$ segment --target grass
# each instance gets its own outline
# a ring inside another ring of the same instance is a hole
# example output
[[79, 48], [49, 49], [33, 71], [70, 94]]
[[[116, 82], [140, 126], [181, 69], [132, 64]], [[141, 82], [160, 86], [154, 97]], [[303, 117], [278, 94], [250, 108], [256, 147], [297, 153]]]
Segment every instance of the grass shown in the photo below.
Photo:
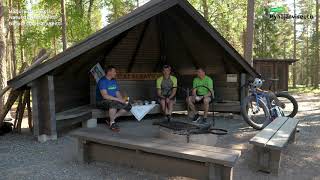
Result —
[[312, 87], [307, 87], [303, 85], [297, 85], [297, 87], [296, 88], [290, 87], [289, 86], [289, 91], [290, 93], [303, 94], [301, 93], [313, 94], [320, 95], [320, 88], [315, 89]]

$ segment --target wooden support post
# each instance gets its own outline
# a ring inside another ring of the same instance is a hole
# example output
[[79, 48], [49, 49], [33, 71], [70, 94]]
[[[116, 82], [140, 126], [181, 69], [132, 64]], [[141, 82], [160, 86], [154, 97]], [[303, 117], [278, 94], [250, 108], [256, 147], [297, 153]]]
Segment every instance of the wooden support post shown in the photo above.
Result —
[[32, 96], [32, 106], [33, 110], [32, 112], [34, 127], [34, 136], [41, 136], [41, 140], [38, 141], [44, 141], [58, 138], [57, 137], [56, 127], [55, 106], [54, 85], [53, 76], [47, 75], [38, 79], [31, 84]]
[[33, 125], [33, 134], [34, 136], [38, 136], [40, 135], [39, 130], [39, 117], [38, 100], [39, 102], [38, 98], [37, 93], [38, 95], [38, 88], [36, 86], [37, 83], [33, 82], [35, 83], [32, 83], [28, 86], [31, 86], [32, 102], [32, 109]]
[[241, 73], [240, 76], [240, 105], [242, 105], [244, 99], [247, 95], [247, 87], [245, 87], [246, 81], [246, 75], [245, 73]]
[[55, 113], [56, 115], [55, 108], [55, 103], [54, 86], [54, 81], [53, 76], [47, 76], [48, 80], [48, 89], [49, 101], [48, 103], [49, 107], [50, 119], [49, 126], [51, 127], [50, 129], [50, 133], [51, 135], [55, 135], [57, 134], [56, 129], [56, 120]]
[[281, 155], [281, 150], [276, 150], [268, 149], [264, 147], [254, 146], [253, 149], [253, 154], [254, 152], [253, 159], [253, 163], [252, 165], [254, 169], [264, 172], [271, 173], [275, 175], [277, 175], [280, 167]]
[[28, 123], [30, 131], [33, 132], [33, 128], [32, 117], [32, 113], [30, 101], [30, 89], [26, 91], [28, 91], [28, 93], [26, 98], [27, 102], [27, 106], [28, 118]]
[[18, 121], [20, 114], [18, 113], [20, 113], [19, 109], [21, 108], [23, 99], [23, 93], [19, 92], [18, 104], [16, 110], [15, 118], [14, 125], [13, 126], [16, 131], [17, 127]]
[[208, 167], [209, 171], [209, 179], [212, 180], [232, 180], [233, 178], [233, 169], [232, 167], [222, 166], [224, 165], [214, 164], [210, 163]]
[[290, 134], [289, 143], [291, 144], [295, 142], [295, 138], [296, 132], [297, 131], [296, 128], [297, 127], [295, 127], [291, 135]]
[[89, 162], [88, 153], [89, 155], [88, 150], [88, 145], [86, 141], [79, 138], [76, 138], [76, 144], [78, 152], [77, 153], [77, 160], [82, 163], [87, 163]]
[[27, 102], [27, 95], [28, 91], [27, 90], [22, 93], [23, 95], [22, 105], [21, 106], [19, 110], [18, 108], [19, 114], [18, 121], [16, 122], [18, 122], [17, 126], [17, 130], [20, 134], [21, 130], [21, 126], [24, 114], [24, 112]]

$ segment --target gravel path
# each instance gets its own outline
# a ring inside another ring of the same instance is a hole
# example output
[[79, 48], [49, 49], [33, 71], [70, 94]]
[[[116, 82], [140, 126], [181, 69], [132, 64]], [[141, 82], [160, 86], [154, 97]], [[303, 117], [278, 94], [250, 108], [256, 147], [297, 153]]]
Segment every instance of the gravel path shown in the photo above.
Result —
[[[82, 180], [89, 179], [188, 179], [186, 178], [168, 177], [152, 173], [123, 166], [119, 166], [108, 163], [100, 163], [80, 164], [76, 162], [73, 153], [74, 151], [73, 140], [67, 136], [60, 138], [56, 141], [51, 141], [44, 143], [37, 143], [29, 133], [26, 132], [21, 135], [15, 134], [8, 134], [4, 136], [0, 136], [0, 180], [15, 179], [37, 179], [41, 180], [66, 179]], [[299, 104], [299, 112], [297, 117], [301, 120], [299, 124], [300, 131], [296, 136], [296, 143], [289, 145], [283, 153], [281, 167], [278, 177], [263, 173], [251, 170], [248, 166], [248, 160], [251, 155], [251, 147], [248, 143], [249, 139], [258, 132], [247, 126], [237, 115], [232, 119], [228, 118], [224, 118], [224, 123], [228, 124], [229, 134], [225, 136], [220, 136], [216, 146], [242, 150], [242, 155], [234, 170], [234, 179], [241, 179], [245, 180], [252, 179], [289, 179], [309, 179], [320, 180], [320, 98], [304, 94], [295, 96], [298, 100]]]
[[229, 124], [233, 124], [234, 128], [234, 132], [226, 136], [219, 138], [218, 142], [216, 146], [241, 150], [242, 154], [234, 170], [234, 179], [238, 180], [259, 179], [263, 180], [266, 179], [271, 180], [275, 179], [284, 180], [320, 180], [320, 105], [320, 97], [306, 94], [302, 94], [293, 96], [297, 99], [299, 106], [299, 112], [295, 118], [301, 119], [298, 125], [300, 132], [296, 134], [296, 140], [294, 144], [289, 144], [287, 148], [283, 152], [281, 157], [282, 159], [278, 176], [275, 176], [268, 174], [251, 170], [249, 166], [249, 159], [252, 154], [251, 147], [248, 142], [258, 131], [248, 127], [245, 123], [241, 123], [237, 120], [230, 120]]
[[143, 171], [125, 167], [123, 166], [117, 166], [107, 163], [100, 163], [80, 164], [76, 162], [72, 152], [73, 152], [73, 140], [67, 136], [60, 138], [56, 141], [52, 141], [41, 144], [37, 142], [29, 135], [24, 135], [11, 134], [0, 137], [0, 180], [15, 179], [49, 180], [60, 179], [88, 180], [97, 179], [95, 180], [104, 179], [162, 179], [166, 178]]

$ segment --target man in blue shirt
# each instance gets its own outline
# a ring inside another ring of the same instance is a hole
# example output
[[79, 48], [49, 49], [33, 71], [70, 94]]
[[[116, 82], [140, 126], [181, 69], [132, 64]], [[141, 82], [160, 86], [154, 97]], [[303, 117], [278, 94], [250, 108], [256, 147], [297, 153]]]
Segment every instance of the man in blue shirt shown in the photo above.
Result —
[[108, 66], [105, 71], [106, 71], [106, 75], [100, 79], [97, 85], [96, 90], [96, 103], [97, 107], [103, 109], [108, 110], [110, 119], [109, 125], [112, 130], [119, 130], [119, 126], [115, 123], [115, 119], [121, 116], [127, 112], [131, 110], [131, 105], [123, 99], [123, 98], [120, 92], [119, 87], [116, 80], [115, 81], [116, 73], [116, 68], [113, 66]]

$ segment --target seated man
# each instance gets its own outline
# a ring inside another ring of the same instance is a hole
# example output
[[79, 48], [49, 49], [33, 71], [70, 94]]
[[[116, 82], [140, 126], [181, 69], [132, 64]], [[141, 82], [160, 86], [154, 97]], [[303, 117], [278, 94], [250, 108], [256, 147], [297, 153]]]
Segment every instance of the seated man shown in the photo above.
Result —
[[[187, 103], [189, 107], [192, 111], [194, 115], [193, 122], [198, 122], [196, 123], [205, 124], [206, 122], [207, 116], [209, 109], [209, 105], [211, 101], [212, 101], [214, 96], [213, 85], [213, 80], [208, 76], [206, 74], [203, 68], [198, 68], [197, 71], [197, 77], [193, 79], [193, 84], [192, 95], [188, 97], [187, 98]], [[204, 109], [204, 115], [202, 120], [200, 116], [196, 110], [195, 105], [197, 103], [203, 103]]]
[[177, 88], [177, 78], [174, 76], [170, 75], [171, 73], [171, 67], [168, 65], [164, 65], [162, 70], [163, 76], [160, 77], [156, 80], [157, 94], [158, 95], [162, 110], [168, 121], [170, 121], [173, 108], [173, 105], [175, 101], [175, 99]]
[[112, 130], [119, 130], [119, 126], [115, 123], [115, 119], [121, 116], [127, 112], [131, 110], [131, 106], [129, 103], [124, 100], [119, 90], [119, 87], [116, 80], [115, 81], [116, 74], [116, 70], [114, 66], [108, 66], [105, 71], [106, 75], [100, 79], [96, 87], [96, 103], [97, 107], [103, 109], [108, 110], [109, 115], [110, 119], [110, 122], [107, 121], [107, 122]]

